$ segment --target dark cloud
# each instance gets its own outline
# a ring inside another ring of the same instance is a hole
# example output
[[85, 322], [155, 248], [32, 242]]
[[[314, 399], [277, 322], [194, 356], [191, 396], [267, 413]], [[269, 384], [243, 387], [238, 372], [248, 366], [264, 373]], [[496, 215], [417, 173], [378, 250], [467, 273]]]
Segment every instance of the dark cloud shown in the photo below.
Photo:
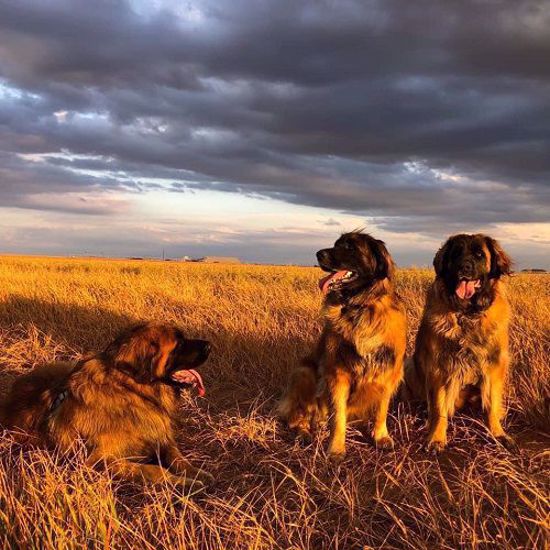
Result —
[[[109, 196], [109, 191], [122, 188], [121, 182], [112, 178], [106, 177], [89, 176], [60, 169], [51, 163], [45, 162], [37, 158], [31, 161], [16, 155], [7, 154], [0, 151], [0, 205], [4, 207], [14, 207], [65, 212], [77, 212], [81, 214], [107, 214], [119, 212], [124, 206], [124, 201]], [[131, 189], [131, 185], [127, 185], [126, 189]], [[97, 195], [98, 190], [101, 194]]]
[[[144, 2], [102, 1], [0, 2], [0, 144], [4, 163], [0, 183], [0, 197], [5, 205], [36, 205], [38, 193], [70, 191], [140, 190], [161, 177], [172, 190], [211, 189], [245, 193], [368, 215], [387, 230], [431, 233], [450, 228], [463, 229], [475, 224], [548, 222], [550, 159], [550, 7], [546, 1], [469, 1], [455, 2], [391, 0], [320, 2], [274, 1], [168, 3], [158, 8]], [[40, 163], [31, 163], [19, 154], [50, 154]], [[79, 208], [72, 203], [59, 208]]]

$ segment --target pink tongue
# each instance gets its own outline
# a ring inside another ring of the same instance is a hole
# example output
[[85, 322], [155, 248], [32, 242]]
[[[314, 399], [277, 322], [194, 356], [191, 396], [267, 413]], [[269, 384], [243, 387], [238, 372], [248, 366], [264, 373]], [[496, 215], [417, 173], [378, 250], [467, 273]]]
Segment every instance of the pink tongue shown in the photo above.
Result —
[[461, 280], [456, 288], [456, 294], [462, 299], [470, 299], [474, 295], [476, 290], [480, 285], [479, 280]]
[[171, 376], [173, 380], [179, 383], [185, 383], [197, 388], [198, 394], [202, 398], [206, 392], [202, 378], [196, 370], [192, 369], [186, 369], [174, 372]]
[[330, 274], [324, 277], [319, 280], [319, 287], [323, 294], [325, 294], [328, 292], [331, 281], [336, 281], [341, 279], [347, 274], [347, 270], [342, 270]]

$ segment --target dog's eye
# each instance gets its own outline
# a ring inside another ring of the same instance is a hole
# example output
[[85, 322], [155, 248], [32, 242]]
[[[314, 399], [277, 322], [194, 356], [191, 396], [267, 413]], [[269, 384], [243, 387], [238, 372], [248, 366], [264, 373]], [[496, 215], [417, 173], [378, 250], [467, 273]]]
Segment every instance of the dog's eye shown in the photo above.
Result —
[[346, 250], [351, 250], [353, 247], [351, 243], [349, 242], [342, 242], [340, 246]]
[[476, 258], [480, 259], [483, 258], [484, 255], [482, 251], [476, 251], [474, 254]]

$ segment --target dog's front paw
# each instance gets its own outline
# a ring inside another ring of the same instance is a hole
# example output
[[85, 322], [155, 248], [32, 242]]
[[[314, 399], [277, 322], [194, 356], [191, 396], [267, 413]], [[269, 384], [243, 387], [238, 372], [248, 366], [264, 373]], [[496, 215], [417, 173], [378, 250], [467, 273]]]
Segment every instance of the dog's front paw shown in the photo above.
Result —
[[394, 440], [390, 437], [392, 436], [387, 435], [382, 437], [377, 440], [375, 440], [375, 445], [377, 449], [386, 450], [391, 450], [395, 447]]
[[331, 463], [337, 464], [343, 461], [345, 457], [346, 451], [345, 446], [340, 446], [330, 445], [327, 452], [328, 458]]
[[171, 477], [171, 481], [176, 488], [186, 493], [187, 491], [198, 492], [205, 490], [206, 486], [202, 481], [197, 478], [193, 478], [183, 475], [176, 476], [175, 475]]
[[195, 476], [197, 480], [201, 483], [206, 486], [210, 486], [214, 484], [215, 482], [215, 477], [211, 474], [208, 472], [204, 470], [198, 470]]
[[337, 465], [341, 463], [345, 458], [345, 452], [341, 452], [337, 453], [333, 452], [329, 452], [328, 455], [328, 459], [331, 464]]
[[311, 431], [303, 429], [295, 429], [293, 432], [294, 436], [294, 440], [295, 438], [300, 444], [304, 445], [308, 445], [312, 443], [313, 441], [313, 435]]
[[293, 418], [287, 425], [292, 438], [298, 440], [304, 444], [308, 444], [312, 442], [314, 433], [314, 424], [311, 415], [300, 415]]
[[448, 443], [444, 440], [430, 440], [427, 444], [426, 446], [426, 450], [435, 454], [438, 454], [442, 452], [445, 448], [447, 444]]
[[515, 439], [511, 436], [507, 434], [504, 434], [497, 437], [496, 436], [496, 440], [511, 453], [518, 453], [520, 450], [518, 445]]

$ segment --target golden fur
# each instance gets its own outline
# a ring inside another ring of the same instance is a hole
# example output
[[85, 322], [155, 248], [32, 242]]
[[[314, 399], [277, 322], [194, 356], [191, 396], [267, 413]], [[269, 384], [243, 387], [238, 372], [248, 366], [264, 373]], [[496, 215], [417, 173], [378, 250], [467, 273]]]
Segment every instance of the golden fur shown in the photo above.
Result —
[[88, 462], [92, 465], [108, 465], [115, 473], [126, 479], [156, 482], [167, 480], [187, 487], [195, 482], [199, 485], [212, 479], [211, 475], [190, 465], [177, 448], [172, 423], [180, 388], [170, 382], [168, 374], [185, 367], [198, 366], [208, 354], [208, 343], [200, 340], [187, 340], [175, 326], [143, 323], [120, 336], [102, 352], [75, 365], [61, 363], [40, 367], [16, 379], [5, 404], [0, 419], [6, 427], [36, 434], [45, 442], [64, 450], [70, 450], [77, 438], [83, 440], [88, 451]]
[[[509, 274], [512, 262], [496, 241], [484, 235], [458, 235], [449, 239], [438, 252], [434, 260], [436, 278], [428, 291], [426, 303], [416, 341], [414, 356], [407, 362], [404, 389], [404, 398], [428, 401], [429, 425], [428, 447], [436, 451], [442, 450], [447, 445], [447, 429], [448, 419], [467, 402], [480, 401], [487, 412], [489, 429], [493, 435], [507, 445], [513, 445], [513, 441], [503, 430], [501, 420], [504, 415], [503, 393], [509, 365], [508, 342], [508, 332], [510, 319], [510, 307], [506, 294], [506, 286], [500, 276]], [[458, 300], [445, 281], [453, 266], [445, 258], [454, 240], [459, 239], [478, 247], [481, 277], [484, 282], [471, 302]]]
[[[350, 253], [360, 258], [357, 263], [375, 264], [371, 272], [365, 272], [357, 279], [357, 291], [345, 287], [340, 291], [328, 292], [323, 303], [324, 330], [314, 352], [292, 373], [288, 389], [279, 406], [279, 413], [289, 427], [308, 437], [322, 419], [331, 415], [329, 453], [332, 458], [340, 458], [345, 452], [345, 440], [346, 424], [349, 419], [365, 420], [374, 412], [373, 436], [377, 446], [385, 448], [393, 447], [393, 441], [388, 432], [386, 422], [390, 400], [402, 379], [406, 339], [406, 318], [404, 309], [394, 290], [394, 263], [382, 242], [360, 233], [343, 235], [328, 252], [337, 251], [343, 238], [348, 246], [354, 246]], [[349, 268], [344, 259], [344, 268]]]

